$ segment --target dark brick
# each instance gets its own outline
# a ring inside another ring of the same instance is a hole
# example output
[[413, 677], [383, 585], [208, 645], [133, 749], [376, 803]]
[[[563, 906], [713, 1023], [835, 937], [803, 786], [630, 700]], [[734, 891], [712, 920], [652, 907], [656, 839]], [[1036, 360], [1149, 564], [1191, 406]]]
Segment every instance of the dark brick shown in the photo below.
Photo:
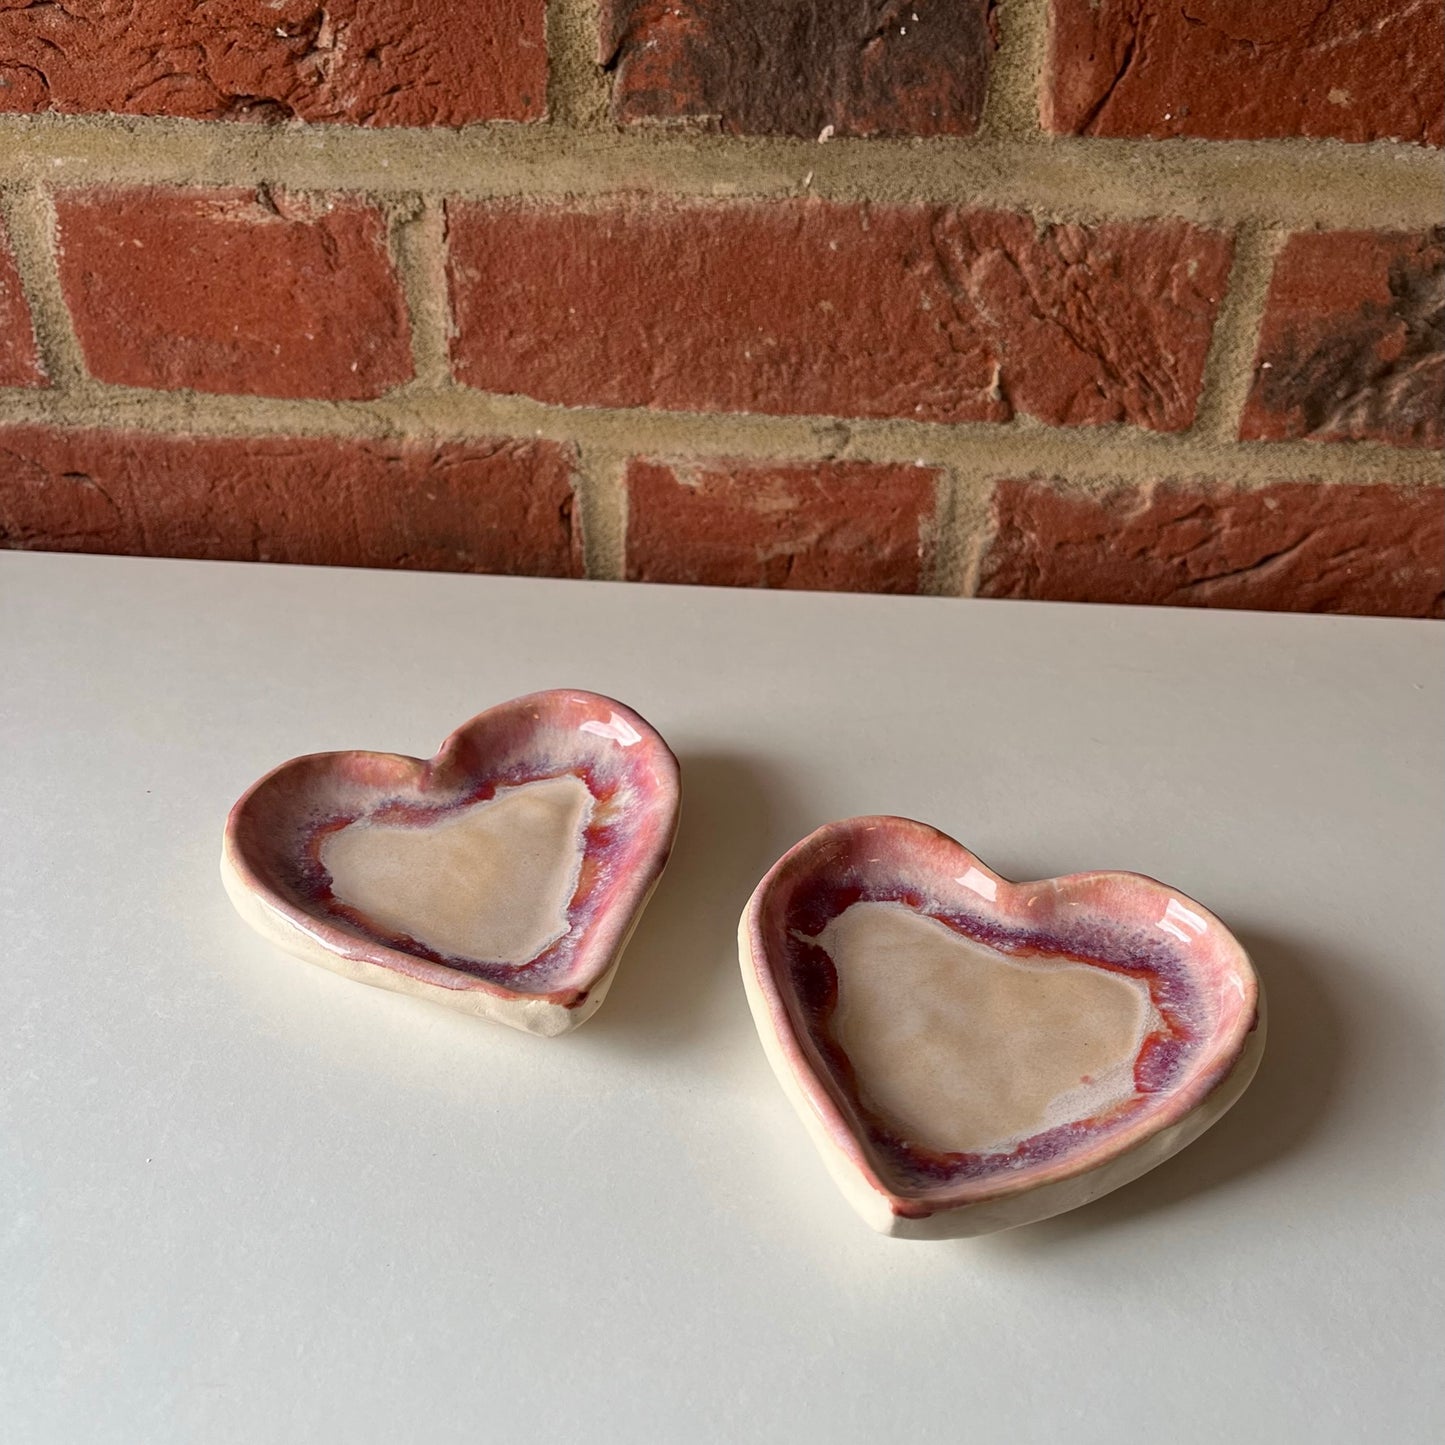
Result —
[[23, 426], [0, 429], [0, 546], [31, 549], [553, 576], [580, 576], [580, 547], [574, 526], [570, 449], [547, 441], [388, 442], [321, 438], [188, 437]]
[[1120, 489], [1098, 498], [1039, 481], [1004, 481], [995, 488], [996, 536], [983, 561], [980, 590], [983, 596], [1074, 601], [1440, 617], [1445, 596], [1445, 488], [1281, 482], [1248, 492], [1201, 480]]
[[204, 4], [181, 4], [174, 0], [93, 0], [65, 5], [0, 3], [0, 111], [110, 112], [203, 119], [298, 120], [376, 126], [458, 125], [488, 119], [536, 120], [546, 112], [545, 0], [325, 0], [209, 0]]
[[944, 6], [930, 0], [712, 0], [603, 0], [603, 63], [615, 69], [614, 110], [619, 120], [694, 120], [714, 123], [727, 133], [819, 136], [826, 129], [839, 136], [920, 136], [972, 134], [983, 108], [996, 38], [992, 0], [957, 0]]
[[36, 386], [44, 384], [45, 378], [36, 346], [32, 322], [3, 223], [0, 221], [0, 386]]
[[374, 206], [352, 201], [319, 201], [241, 190], [146, 190], [63, 192], [57, 197], [61, 281], [88, 367], [100, 381], [143, 387], [334, 399], [371, 399], [412, 376], [409, 330], [401, 288], [387, 248], [385, 222]]
[[1274, 267], [1256, 359], [1254, 380], [1242, 419], [1241, 436], [1248, 439], [1380, 440], [1402, 445], [1440, 448], [1445, 441], [1445, 227], [1426, 234], [1359, 232], [1306, 233], [1290, 236]]
[[1204, 360], [1232, 249], [1228, 237], [1177, 221], [1038, 227], [1029, 215], [919, 206], [871, 207], [810, 201], [716, 205], [614, 202], [584, 209], [516, 202], [453, 204], [449, 209], [451, 282], [458, 333], [452, 350], [456, 377], [471, 386], [571, 405], [907, 418], [938, 422], [1008, 419], [1021, 412], [1055, 424], [1131, 423], [1159, 430], [1182, 430], [1194, 416]]
[[848, 462], [782, 464], [733, 461], [669, 462], [634, 459], [627, 468], [626, 576], [632, 580], [715, 585], [894, 593], [918, 592], [933, 551], [936, 470], [924, 467]]
[[1445, 37], [1440, 4], [1418, 0], [1190, 0], [1052, 0], [1050, 52], [1043, 105], [1045, 124], [1056, 131], [1106, 136], [1241, 138], [1312, 136], [1359, 142], [1391, 138], [1439, 145], [1445, 136], [1441, 52]]

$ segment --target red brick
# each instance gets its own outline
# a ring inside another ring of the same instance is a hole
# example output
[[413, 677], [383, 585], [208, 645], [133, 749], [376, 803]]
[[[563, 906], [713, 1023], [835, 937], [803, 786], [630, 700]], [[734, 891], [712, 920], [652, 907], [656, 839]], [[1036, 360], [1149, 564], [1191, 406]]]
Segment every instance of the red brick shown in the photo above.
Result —
[[613, 109], [619, 120], [691, 120], [714, 124], [727, 133], [819, 136], [827, 127], [838, 136], [924, 136], [973, 133], [984, 105], [995, 38], [992, 0], [958, 0], [948, 5], [910, 3], [882, 6], [870, 0], [603, 0], [602, 63], [615, 70]]
[[456, 377], [473, 387], [571, 405], [910, 418], [938, 422], [1004, 420], [1023, 412], [1056, 424], [1127, 422], [1159, 430], [1182, 430], [1193, 419], [1206, 350], [1230, 255], [1229, 238], [1177, 221], [1037, 228], [1030, 216], [918, 206], [870, 208], [813, 200], [719, 205], [612, 203], [588, 210], [510, 201], [449, 207]]
[[554, 576], [580, 576], [580, 550], [574, 524], [570, 449], [547, 441], [388, 442], [337, 439], [186, 437], [24, 426], [0, 429], [0, 546], [13, 548]]
[[203, 5], [166, 0], [92, 0], [83, 4], [15, 4], [0, 5], [0, 111], [110, 112], [203, 119], [298, 120], [376, 126], [458, 125], [487, 119], [537, 120], [546, 112], [545, 0], [328, 0], [210, 0]]
[[990, 597], [1438, 617], [1445, 597], [1445, 488], [1280, 482], [1252, 492], [1203, 480], [1122, 488], [1097, 498], [1038, 481], [1004, 481], [995, 488], [995, 537], [983, 561], [980, 593]]
[[782, 464], [716, 460], [686, 463], [633, 459], [627, 468], [626, 576], [635, 581], [911, 594], [919, 591], [933, 548], [936, 470], [922, 467], [849, 462]]
[[36, 386], [44, 384], [45, 378], [36, 346], [32, 322], [3, 223], [0, 221], [0, 386]]
[[1360, 232], [1307, 233], [1290, 236], [1275, 265], [1262, 324], [1253, 384], [1242, 419], [1241, 436], [1248, 439], [1379, 440], [1407, 446], [1441, 447], [1445, 440], [1445, 227], [1423, 234]]
[[61, 281], [88, 368], [101, 381], [141, 387], [336, 399], [372, 399], [412, 376], [409, 330], [401, 288], [387, 248], [385, 222], [374, 206], [344, 200], [318, 201], [244, 190], [147, 190], [63, 192], [57, 197]]
[[1045, 125], [1056, 131], [1105, 136], [1257, 138], [1310, 136], [1359, 142], [1391, 138], [1440, 145], [1444, 136], [1441, 52], [1445, 37], [1440, 4], [1418, 0], [1190, 0], [1052, 0], [1050, 50], [1043, 107]]

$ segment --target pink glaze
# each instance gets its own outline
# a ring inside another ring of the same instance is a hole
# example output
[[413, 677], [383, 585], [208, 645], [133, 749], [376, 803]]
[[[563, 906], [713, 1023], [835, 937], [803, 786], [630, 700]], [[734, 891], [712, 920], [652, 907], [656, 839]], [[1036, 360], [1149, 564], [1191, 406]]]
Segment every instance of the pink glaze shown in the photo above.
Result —
[[[1258, 1020], [1258, 984], [1243, 949], [1209, 911], [1166, 886], [1136, 873], [1098, 872], [1018, 885], [995, 874], [958, 843], [926, 824], [895, 817], [866, 817], [830, 824], [806, 838], [783, 857], [759, 884], [744, 916], [745, 964], [788, 1071], [834, 1146], [898, 1216], [916, 1218], [1007, 1197], [1098, 1168], [1182, 1120], [1206, 1100], [1239, 1061]], [[1133, 1062], [1133, 1090], [1096, 1114], [1070, 1118], [990, 1153], [946, 1153], [923, 1143], [870, 1105], [838, 1036], [839, 978], [823, 937], [830, 924], [858, 901], [902, 906], [1003, 957], [1046, 970], [1053, 964], [1099, 969], [1147, 990], [1150, 1021]]]
[[[667, 861], [681, 802], [678, 764], [660, 735], [635, 712], [614, 700], [579, 690], [553, 690], [517, 698], [482, 713], [453, 732], [432, 760], [356, 750], [293, 758], [262, 778], [235, 804], [226, 826], [225, 853], [236, 880], [294, 928], [340, 958], [376, 966], [440, 990], [488, 993], [500, 999], [528, 998], [578, 1010], [614, 961]], [[416, 939], [393, 931], [336, 895], [323, 861], [327, 840], [355, 824], [419, 830], [454, 819], [510, 789], [568, 776], [580, 780], [590, 796], [562, 936], [522, 963], [438, 953]]]

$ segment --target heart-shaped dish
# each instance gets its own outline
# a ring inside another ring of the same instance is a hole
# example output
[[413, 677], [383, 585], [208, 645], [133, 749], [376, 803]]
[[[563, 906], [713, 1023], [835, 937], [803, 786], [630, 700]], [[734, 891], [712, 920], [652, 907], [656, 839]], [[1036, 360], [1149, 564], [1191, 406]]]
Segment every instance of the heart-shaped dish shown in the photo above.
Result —
[[1265, 1037], [1262, 995], [1245, 951], [1214, 916], [1180, 893], [1138, 873], [1097, 872], [1017, 885], [992, 872], [956, 841], [928, 825], [896, 817], [863, 817], [825, 825], [785, 854], [758, 885], [742, 916], [738, 944], [747, 995], [769, 1060], [846, 1196], [870, 1225], [886, 1234], [920, 1239], [977, 1235], [1039, 1220], [1089, 1202], [1154, 1167], [1203, 1132], [1237, 1100], [1257, 1069]]
[[234, 806], [226, 825], [221, 864], [224, 883], [237, 910], [261, 935], [297, 956], [367, 983], [420, 996], [541, 1035], [554, 1036], [579, 1026], [602, 1003], [624, 946], [666, 864], [680, 807], [679, 765], [660, 735], [635, 712], [614, 700], [583, 691], [553, 690], [521, 697], [492, 708], [455, 730], [432, 760], [358, 750], [310, 755], [282, 764], [251, 787]]

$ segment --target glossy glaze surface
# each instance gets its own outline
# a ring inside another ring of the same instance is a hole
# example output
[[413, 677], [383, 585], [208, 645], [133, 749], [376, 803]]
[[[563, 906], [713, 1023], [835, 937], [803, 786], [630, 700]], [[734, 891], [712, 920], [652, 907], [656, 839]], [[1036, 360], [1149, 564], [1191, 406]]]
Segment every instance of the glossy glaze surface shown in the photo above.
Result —
[[1138, 874], [1094, 873], [1019, 885], [1001, 877], [946, 835], [907, 818], [871, 817], [827, 825], [789, 851], [760, 883], [741, 921], [740, 948], [750, 1002], [771, 1061], [853, 1201], [875, 1226], [894, 1233], [978, 1232], [1056, 1213], [1117, 1184], [1184, 1143], [1221, 1112], [1249, 1079], [1263, 1042], [1257, 980], [1243, 951], [1217, 919], [1176, 891]]
[[568, 908], [576, 889], [584, 854], [585, 829], [596, 802], [579, 777], [564, 775], [498, 790], [494, 796], [423, 828], [361, 819], [325, 838], [318, 855], [336, 902], [356, 912], [372, 930], [410, 939], [439, 955], [522, 966], [561, 939], [569, 929]]
[[294, 758], [262, 779], [238, 802], [227, 825], [222, 872], [234, 904], [254, 927], [290, 951], [366, 982], [424, 996], [539, 1033], [562, 1033], [590, 1015], [604, 996], [622, 948], [667, 859], [679, 814], [680, 788], [676, 760], [654, 729], [626, 706], [595, 694], [561, 689], [516, 699], [479, 715], [454, 733], [431, 761], [363, 751]]
[[1037, 955], [1012, 955], [966, 937], [937, 920], [892, 903], [857, 902], [832, 920], [817, 939], [836, 970], [839, 997], [831, 1031], [853, 1068], [860, 1101], [905, 1139], [938, 1152], [998, 1153], [1054, 1127], [1099, 1115], [1134, 1096], [1133, 1066], [1155, 1012], [1143, 984], [1085, 965]]

